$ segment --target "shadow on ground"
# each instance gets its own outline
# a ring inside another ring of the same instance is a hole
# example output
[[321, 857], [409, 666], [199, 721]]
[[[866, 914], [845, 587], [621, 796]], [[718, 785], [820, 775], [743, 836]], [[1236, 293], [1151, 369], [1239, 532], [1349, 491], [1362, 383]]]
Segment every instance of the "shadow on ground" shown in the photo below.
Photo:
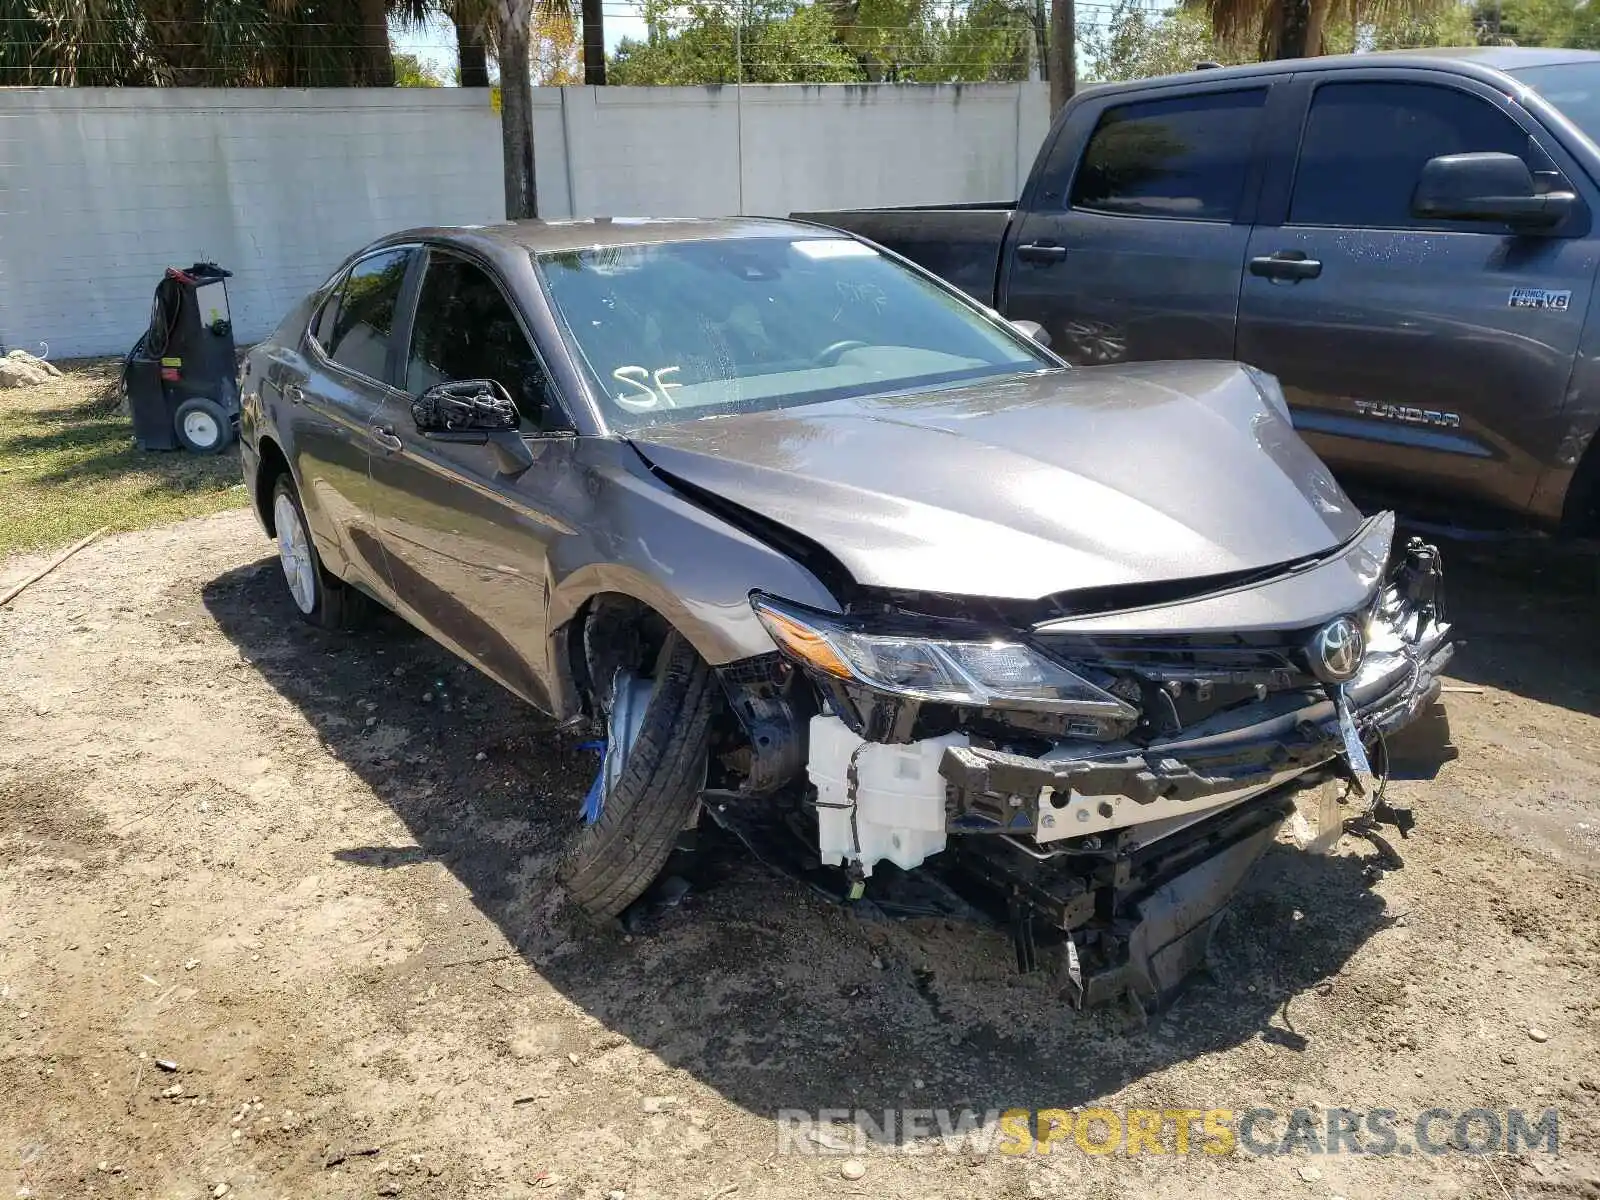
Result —
[[950, 921], [864, 921], [736, 853], [715, 857], [683, 904], [652, 916], [627, 939], [620, 929], [541, 921], [557, 849], [595, 767], [592, 755], [429, 641], [387, 617], [365, 632], [333, 636], [297, 622], [274, 560], [233, 570], [205, 586], [203, 601], [224, 634], [320, 732], [328, 750], [365, 780], [411, 830], [416, 847], [350, 846], [336, 857], [378, 871], [434, 859], [444, 864], [540, 975], [612, 1031], [686, 1070], [747, 1111], [772, 1117], [782, 1109], [990, 1108], [1072, 1106], [1115, 1089], [1156, 1069], [1258, 1038], [1298, 1051], [1311, 1045], [1295, 1027], [1292, 999], [1339, 969], [1388, 920], [1358, 857], [1315, 858], [1276, 848], [1260, 864], [1217, 938], [1220, 979], [1200, 979], [1156, 1022], [1140, 1030], [1119, 1010], [1074, 1015], [1047, 976], [1016, 974], [1009, 938], [998, 931]]
[[1490, 686], [1581, 713], [1600, 715], [1600, 590], [1600, 552], [1586, 545], [1535, 544], [1441, 543], [1449, 614], [1463, 643], [1449, 669], [1452, 676], [1469, 683]]

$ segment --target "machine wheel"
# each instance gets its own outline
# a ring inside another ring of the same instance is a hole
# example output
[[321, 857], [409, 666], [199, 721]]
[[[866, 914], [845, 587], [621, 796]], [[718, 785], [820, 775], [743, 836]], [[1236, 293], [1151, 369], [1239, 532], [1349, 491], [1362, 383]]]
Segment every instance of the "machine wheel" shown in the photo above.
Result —
[[220, 453], [233, 441], [234, 433], [232, 421], [220, 405], [205, 397], [191, 397], [179, 406], [174, 416], [174, 427], [177, 438], [184, 448], [196, 454], [209, 455]]
[[655, 662], [653, 677], [618, 670], [613, 686], [601, 767], [580, 811], [581, 825], [568, 848], [559, 876], [574, 902], [594, 916], [615, 916], [646, 891], [669, 857], [678, 836], [695, 813], [705, 781], [709, 725], [716, 694], [712, 672], [684, 637], [671, 631]]
[[333, 576], [322, 566], [292, 480], [286, 472], [279, 476], [273, 487], [272, 514], [280, 561], [292, 600], [300, 616], [309, 623], [325, 629], [348, 628], [359, 622], [365, 597]]

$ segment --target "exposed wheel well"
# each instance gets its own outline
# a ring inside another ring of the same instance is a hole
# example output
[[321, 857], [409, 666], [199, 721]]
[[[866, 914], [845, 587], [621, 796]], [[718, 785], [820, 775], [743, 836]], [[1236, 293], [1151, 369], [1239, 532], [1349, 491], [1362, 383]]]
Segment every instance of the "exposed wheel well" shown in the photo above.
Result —
[[269, 536], [276, 536], [272, 510], [273, 489], [279, 476], [291, 473], [287, 460], [275, 441], [270, 438], [263, 438], [260, 443], [259, 456], [260, 465], [257, 473], [255, 494], [253, 498], [258, 513]]
[[567, 627], [567, 649], [573, 680], [586, 704], [596, 713], [609, 703], [609, 689], [617, 668], [636, 670], [652, 664], [671, 627], [669, 622], [644, 602], [620, 593], [600, 593], [586, 600]]
[[[610, 705], [609, 691], [617, 670], [648, 671], [653, 667], [673, 628], [669, 620], [641, 600], [621, 593], [599, 593], [586, 601], [565, 629], [566, 662], [570, 665], [571, 679], [582, 706], [590, 716], [597, 716]], [[747, 753], [733, 770], [742, 777], [749, 773], [748, 750], [750, 742], [741, 714], [734, 711], [723, 688], [725, 667], [713, 670], [719, 682], [717, 698], [711, 717], [711, 740], [714, 758], [722, 759], [744, 747]]]

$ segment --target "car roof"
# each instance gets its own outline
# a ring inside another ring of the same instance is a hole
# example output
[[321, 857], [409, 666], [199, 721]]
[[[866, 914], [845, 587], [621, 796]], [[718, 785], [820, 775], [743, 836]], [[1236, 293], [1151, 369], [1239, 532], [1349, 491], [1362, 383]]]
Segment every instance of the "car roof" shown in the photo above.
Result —
[[382, 240], [389, 242], [427, 240], [473, 245], [490, 252], [519, 251], [537, 253], [570, 251], [603, 246], [657, 244], [691, 241], [803, 235], [841, 237], [841, 232], [779, 219], [750, 217], [687, 218], [594, 218], [546, 221], [534, 219], [476, 225], [426, 227], [402, 231]]
[[1558, 48], [1499, 46], [1471, 46], [1379, 51], [1273, 61], [1207, 69], [1096, 86], [1096, 93], [1195, 82], [1210, 82], [1231, 78], [1259, 78], [1288, 74], [1375, 67], [1444, 69], [1472, 75], [1487, 71], [1514, 72], [1522, 68], [1581, 62], [1600, 62], [1600, 52]]

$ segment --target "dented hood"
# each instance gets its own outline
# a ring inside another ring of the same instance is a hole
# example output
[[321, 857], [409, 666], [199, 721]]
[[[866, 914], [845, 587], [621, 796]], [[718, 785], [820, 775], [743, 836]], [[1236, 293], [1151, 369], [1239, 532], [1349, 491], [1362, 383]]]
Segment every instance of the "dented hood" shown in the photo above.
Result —
[[631, 432], [638, 451], [659, 470], [780, 523], [829, 550], [861, 585], [1029, 600], [1076, 589], [1193, 578], [1268, 567], [1329, 550], [1353, 533], [1361, 517], [1322, 464], [1235, 363], [1189, 362], [1138, 364], [1042, 373], [974, 386], [879, 398], [828, 402], [766, 412], [705, 417]]

